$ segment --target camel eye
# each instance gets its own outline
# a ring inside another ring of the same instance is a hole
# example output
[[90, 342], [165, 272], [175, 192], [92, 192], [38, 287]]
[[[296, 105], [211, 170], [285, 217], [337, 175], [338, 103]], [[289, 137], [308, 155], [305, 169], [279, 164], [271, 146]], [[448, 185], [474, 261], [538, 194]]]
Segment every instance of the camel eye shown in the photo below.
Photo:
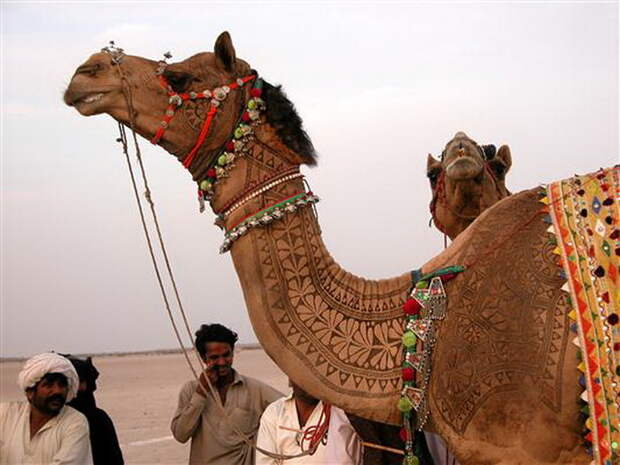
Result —
[[173, 90], [177, 93], [182, 93], [186, 91], [195, 79], [190, 73], [174, 71], [170, 70], [166, 70], [163, 74], [164, 77]]
[[439, 169], [433, 169], [429, 171], [428, 170], [427, 176], [429, 179], [432, 189], [436, 186], [441, 170]]
[[86, 64], [81, 66], [76, 70], [75, 74], [87, 74], [91, 76], [91, 77], [95, 77], [99, 71], [100, 72], [103, 68], [103, 65], [99, 63], [94, 63], [96, 64]]
[[488, 162], [489, 166], [495, 175], [498, 179], [503, 179], [504, 176], [506, 172], [506, 166], [500, 161], [495, 159]]

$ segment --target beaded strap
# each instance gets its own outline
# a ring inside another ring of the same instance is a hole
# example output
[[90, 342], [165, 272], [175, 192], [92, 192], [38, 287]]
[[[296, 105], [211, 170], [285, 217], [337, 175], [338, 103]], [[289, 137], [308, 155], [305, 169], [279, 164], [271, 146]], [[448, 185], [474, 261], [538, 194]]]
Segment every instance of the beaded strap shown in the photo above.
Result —
[[252, 229], [261, 226], [265, 226], [276, 220], [282, 219], [288, 213], [295, 213], [298, 208], [302, 208], [317, 203], [320, 199], [311, 192], [303, 192], [282, 200], [265, 208], [254, 214], [247, 217], [235, 226], [225, 233], [225, 238], [223, 243], [220, 248], [220, 253], [225, 253], [230, 249], [234, 241], [235, 241]]
[[402, 342], [404, 347], [402, 373], [403, 386], [397, 408], [402, 412], [403, 420], [403, 429], [401, 435], [405, 443], [405, 455], [403, 465], [419, 465], [419, 458], [414, 450], [413, 429], [421, 430], [428, 418], [429, 414], [426, 395], [431, 374], [431, 362], [433, 349], [436, 342], [435, 321], [444, 319], [447, 305], [447, 297], [443, 284], [451, 279], [464, 270], [463, 266], [450, 266], [422, 276], [420, 272], [416, 271], [412, 272], [414, 286], [403, 306], [405, 317], [405, 324]]
[[252, 192], [244, 197], [240, 200], [235, 203], [229, 208], [220, 215], [221, 219], [224, 219], [236, 210], [242, 206], [249, 201], [258, 196], [278, 185], [291, 180], [301, 177], [303, 177], [303, 173], [295, 173], [287, 175], [278, 179], [274, 180]]

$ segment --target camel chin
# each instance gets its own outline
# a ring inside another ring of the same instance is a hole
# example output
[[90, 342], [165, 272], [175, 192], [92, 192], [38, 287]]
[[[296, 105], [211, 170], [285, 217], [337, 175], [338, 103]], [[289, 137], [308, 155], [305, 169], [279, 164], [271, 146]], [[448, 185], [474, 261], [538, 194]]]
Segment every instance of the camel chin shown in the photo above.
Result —
[[446, 169], [446, 176], [455, 181], [461, 181], [475, 178], [475, 177], [479, 176], [483, 169], [483, 165], [477, 160], [471, 157], [459, 157], [449, 164]]

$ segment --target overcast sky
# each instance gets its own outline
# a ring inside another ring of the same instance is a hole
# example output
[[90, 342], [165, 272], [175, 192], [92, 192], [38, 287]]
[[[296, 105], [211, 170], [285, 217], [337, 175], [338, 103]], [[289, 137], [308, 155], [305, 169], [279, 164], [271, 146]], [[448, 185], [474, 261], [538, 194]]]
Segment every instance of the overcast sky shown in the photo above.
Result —
[[[1, 356], [21, 356], [52, 349], [65, 352], [90, 353], [173, 348], [175, 342], [150, 264], [114, 121], [106, 115], [86, 119], [62, 104], [61, 95], [76, 67], [112, 39], [129, 53], [157, 59], [169, 49], [177, 61], [200, 51], [210, 51], [219, 32], [229, 30], [238, 54], [271, 83], [281, 83], [296, 106], [320, 155], [318, 167], [304, 170], [314, 191], [323, 199], [318, 207], [324, 238], [333, 256], [350, 272], [372, 278], [389, 277], [417, 267], [442, 250], [442, 234], [428, 227], [430, 194], [425, 175], [426, 153], [439, 154], [445, 143], [460, 129], [481, 143], [509, 144], [514, 164], [507, 185], [514, 191], [618, 163], [618, 3], [405, 3], [299, 2], [178, 4], [170, 2], [152, 3], [14, 3], [2, 2], [2, 141]], [[192, 327], [217, 320], [238, 330], [242, 343], [255, 341], [229, 255], [217, 254], [222, 237], [211, 213], [198, 214], [192, 179], [170, 155], [143, 140], [142, 149], [172, 262]]]

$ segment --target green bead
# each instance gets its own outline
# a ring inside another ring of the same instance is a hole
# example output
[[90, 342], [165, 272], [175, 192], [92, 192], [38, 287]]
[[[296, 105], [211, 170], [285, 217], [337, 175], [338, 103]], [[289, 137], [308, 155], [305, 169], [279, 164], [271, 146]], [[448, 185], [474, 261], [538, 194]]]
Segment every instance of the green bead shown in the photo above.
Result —
[[403, 461], [403, 465], [419, 465], [420, 462], [418, 457], [416, 456], [406, 456]]
[[408, 398], [403, 396], [399, 400], [397, 405], [398, 409], [402, 412], [408, 412], [412, 410], [413, 406], [411, 402]]
[[403, 334], [402, 338], [402, 342], [404, 346], [408, 348], [411, 347], [415, 346], [417, 342], [417, 338], [415, 334], [411, 331], [408, 331]]
[[212, 184], [211, 182], [207, 180], [203, 180], [200, 184], [200, 189], [203, 191], [208, 191], [210, 188]]
[[247, 105], [248, 109], [252, 110], [255, 109], [256, 109], [257, 105], [255, 99], [254, 101], [253, 99], [249, 101]]
[[222, 154], [218, 159], [218, 163], [221, 167], [222, 166], [226, 165], [227, 161], [227, 156], [224, 154]]
[[616, 441], [612, 442], [611, 445], [612, 449], [618, 449], [619, 445], [620, 444]]
[[426, 289], [428, 286], [428, 282], [426, 281], [419, 281], [416, 285], [415, 287], [418, 289]]
[[234, 132], [234, 136], [237, 140], [238, 139], [242, 138], [244, 134], [242, 129], [241, 127], [237, 127]]

